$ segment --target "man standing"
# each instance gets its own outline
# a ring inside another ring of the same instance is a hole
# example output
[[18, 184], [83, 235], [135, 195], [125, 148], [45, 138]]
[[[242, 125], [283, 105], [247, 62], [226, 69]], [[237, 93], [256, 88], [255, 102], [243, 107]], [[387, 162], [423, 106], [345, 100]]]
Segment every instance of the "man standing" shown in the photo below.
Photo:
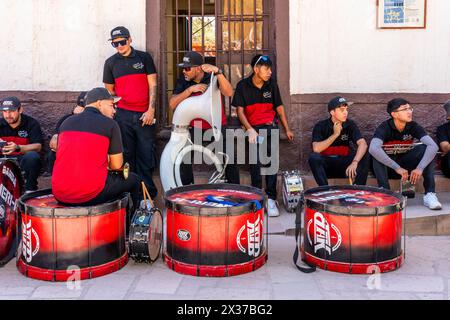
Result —
[[[272, 77], [272, 63], [269, 57], [265, 55], [255, 55], [251, 61], [251, 65], [253, 72], [251, 76], [240, 81], [237, 85], [232, 105], [236, 107], [239, 118], [242, 124], [246, 129], [248, 133], [250, 144], [257, 144], [258, 136], [261, 130], [267, 130], [267, 151], [272, 163], [275, 156], [278, 160], [279, 155], [275, 150], [271, 150], [272, 138], [272, 130], [278, 130], [278, 117], [283, 126], [289, 141], [293, 141], [294, 137], [293, 133], [289, 128], [278, 86], [276, 82]], [[277, 173], [266, 176], [266, 192], [269, 198], [268, 203], [268, 215], [272, 217], [278, 216], [279, 213], [276, 202], [277, 196]], [[261, 169], [262, 165], [258, 149], [257, 164], [250, 164], [250, 170], [252, 186], [262, 189], [262, 184]]]
[[[233, 89], [230, 83], [224, 75], [222, 70], [216, 66], [203, 63], [203, 58], [198, 52], [187, 52], [178, 67], [182, 68], [183, 76], [178, 79], [172, 96], [169, 102], [170, 108], [174, 111], [178, 106], [182, 102], [190, 97], [201, 95], [206, 91], [211, 80], [211, 73], [217, 76], [219, 89], [222, 95], [230, 98], [233, 94]], [[190, 123], [191, 128], [190, 133], [192, 138], [198, 135], [203, 136], [205, 132], [211, 128], [210, 124], [202, 119], [195, 119]], [[235, 184], [240, 184], [238, 167], [233, 158], [225, 169], [225, 177], [228, 183]], [[182, 163], [180, 167], [180, 173], [183, 185], [188, 185], [194, 183], [192, 164]], [[223, 104], [222, 106], [222, 135], [221, 139], [227, 154], [226, 145], [226, 137], [227, 121]], [[209, 141], [203, 141], [205, 146]]]
[[137, 173], [144, 181], [152, 198], [156, 197], [157, 189], [152, 179], [153, 171], [156, 165], [155, 144], [156, 128], [155, 121], [155, 110], [157, 98], [157, 77], [154, 62], [150, 54], [136, 50], [131, 46], [132, 40], [129, 30], [121, 25], [111, 30], [111, 44], [118, 52], [105, 61], [103, 79], [106, 88], [113, 95], [118, 95], [122, 97], [117, 106], [118, 110], [115, 118], [120, 127], [124, 146], [124, 160], [130, 164], [130, 170]]
[[43, 134], [39, 123], [32, 117], [23, 114], [23, 108], [19, 99], [15, 97], [9, 97], [2, 100], [0, 106], [3, 116], [0, 122], [0, 139], [7, 142], [2, 149], [3, 155], [9, 158], [17, 158], [20, 166], [25, 175], [25, 192], [37, 191], [38, 187], [38, 179], [41, 167], [41, 162], [39, 152], [41, 151], [43, 140]]
[[76, 106], [73, 108], [72, 113], [66, 115], [61, 118], [56, 125], [55, 133], [53, 135], [49, 143], [50, 150], [47, 157], [48, 167], [48, 173], [52, 174], [55, 160], [56, 160], [56, 153], [58, 136], [60, 128], [63, 122], [68, 118], [73, 115], [77, 115], [84, 111], [85, 105], [85, 96], [87, 92], [84, 91], [80, 93], [79, 97], [78, 97]]
[[450, 99], [444, 105], [444, 109], [446, 110], [447, 118], [447, 122], [439, 127], [438, 127], [436, 135], [440, 148], [442, 152], [441, 165], [441, 169], [444, 175], [448, 178], [450, 178], [450, 133]]
[[52, 191], [57, 200], [68, 205], [85, 205], [93, 206], [115, 200], [126, 192], [130, 192], [134, 206], [138, 206], [140, 181], [139, 177], [135, 173], [130, 173], [127, 179], [116, 172], [109, 172], [108, 170], [120, 170], [123, 166], [123, 146], [119, 126], [113, 119], [115, 112], [114, 104], [118, 99], [111, 96], [105, 88], [94, 88], [86, 94], [86, 107], [84, 112], [75, 117], [69, 117], [61, 126], [58, 140], [57, 155], [52, 178]]
[[[391, 118], [383, 123], [377, 128], [370, 145], [369, 151], [373, 158], [373, 165], [374, 173], [377, 179], [379, 187], [390, 189], [388, 177], [389, 177], [388, 171], [393, 177], [400, 177], [403, 182], [409, 181], [415, 186], [423, 175], [425, 194], [423, 201], [424, 205], [433, 210], [440, 210], [442, 207], [435, 193], [434, 166], [434, 158], [438, 150], [438, 146], [419, 124], [413, 121], [413, 110], [408, 101], [398, 98], [390, 101], [387, 106], [387, 111]], [[388, 145], [401, 145], [405, 151], [404, 146], [411, 146], [410, 150], [403, 152], [400, 151], [393, 155], [388, 155], [382, 147]], [[420, 145], [414, 146], [414, 139], [421, 141]]]
[[[312, 137], [312, 144], [313, 152], [309, 158], [309, 164], [317, 184], [321, 186], [329, 185], [327, 178], [343, 178], [348, 177], [358, 185], [365, 185], [367, 180], [369, 166], [367, 152], [368, 147], [357, 126], [352, 120], [348, 119], [348, 107], [354, 104], [339, 96], [332, 99], [328, 104], [328, 111], [330, 114], [330, 118], [319, 122], [314, 126]], [[356, 153], [350, 146], [351, 141], [357, 148]]]

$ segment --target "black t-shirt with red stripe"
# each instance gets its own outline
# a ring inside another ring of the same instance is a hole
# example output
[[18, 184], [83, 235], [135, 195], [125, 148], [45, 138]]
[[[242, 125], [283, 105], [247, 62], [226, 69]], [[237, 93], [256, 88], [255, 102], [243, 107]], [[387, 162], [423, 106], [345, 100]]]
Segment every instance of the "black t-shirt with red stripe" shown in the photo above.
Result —
[[262, 88], [260, 89], [253, 84], [252, 77], [248, 77], [240, 81], [237, 85], [232, 103], [233, 106], [238, 107], [243, 107], [245, 115], [251, 126], [263, 125], [274, 121], [276, 114], [276, 108], [283, 105], [278, 85], [274, 79], [271, 79], [263, 84]]
[[[342, 124], [342, 129], [341, 133], [337, 139], [329, 147], [320, 154], [332, 156], [331, 155], [345, 156], [349, 155], [351, 150], [350, 145], [351, 142], [356, 145], [357, 141], [361, 139], [362, 136], [358, 127], [354, 121], [347, 119], [347, 121]], [[312, 136], [312, 142], [321, 142], [327, 139], [334, 134], [334, 125], [330, 117], [329, 119], [323, 120], [319, 122], [314, 126]]]
[[413, 121], [406, 124], [405, 128], [401, 133], [396, 127], [393, 119], [392, 118], [382, 123], [375, 131], [374, 137], [382, 140], [385, 145], [400, 144], [413, 144], [415, 139], [419, 140], [426, 136], [427, 134], [423, 128], [417, 123]]
[[155, 65], [152, 56], [146, 52], [139, 51], [132, 48], [131, 54], [126, 57], [117, 53], [106, 60], [104, 67], [103, 78], [103, 82], [107, 84], [114, 84], [116, 95], [122, 98], [117, 104], [118, 108], [136, 112], [146, 112], [149, 107], [149, 86], [147, 76], [156, 73]]
[[[3, 117], [0, 121], [0, 138], [5, 141], [9, 142], [13, 142], [18, 145], [25, 145], [38, 143], [43, 144], [43, 134], [39, 122], [33, 118], [24, 114], [21, 114], [21, 121], [18, 127], [12, 128]], [[16, 156], [22, 154], [14, 152], [10, 156]]]
[[[210, 85], [211, 79], [211, 73], [205, 73], [203, 77], [199, 83], [192, 80], [188, 81], [183, 77], [178, 78], [173, 94], [176, 95], [180, 94], [190, 87], [201, 83], [202, 84]], [[194, 127], [200, 128], [206, 130], [211, 128], [210, 124], [206, 121], [202, 119], [195, 119], [189, 124]], [[226, 125], [227, 121], [226, 117], [225, 110], [223, 103], [222, 104], [222, 125]], [[198, 96], [203, 93], [197, 92], [190, 95], [192, 96]], [[200, 125], [196, 124], [200, 121]]]
[[66, 203], [75, 204], [89, 201], [96, 197], [103, 189], [106, 182], [108, 171], [108, 155], [112, 155], [119, 154], [123, 152], [122, 142], [120, 130], [118, 124], [113, 120], [101, 114], [100, 111], [92, 107], [86, 107], [85, 111], [80, 114], [66, 119], [61, 125], [58, 140], [58, 145], [52, 180], [52, 185], [53, 193], [58, 200]]

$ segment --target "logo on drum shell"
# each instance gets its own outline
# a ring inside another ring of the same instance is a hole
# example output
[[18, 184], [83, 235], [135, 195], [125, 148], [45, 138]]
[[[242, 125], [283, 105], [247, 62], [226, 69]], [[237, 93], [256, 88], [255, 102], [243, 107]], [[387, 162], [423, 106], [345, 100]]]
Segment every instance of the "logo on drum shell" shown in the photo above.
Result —
[[[258, 218], [254, 224], [249, 221], [243, 226], [241, 228], [238, 233], [236, 238], [238, 247], [243, 254], [247, 254], [251, 257], [256, 257], [260, 255], [261, 249], [263, 244], [262, 229], [262, 221], [259, 215]], [[245, 239], [247, 242], [247, 248], [244, 247]], [[245, 229], [248, 232], [244, 233]]]
[[[316, 253], [321, 249], [323, 249], [330, 255], [337, 250], [340, 246], [342, 242], [342, 237], [341, 233], [337, 227], [333, 224], [330, 225], [322, 213], [316, 212], [314, 215], [314, 219], [310, 219], [307, 226], [307, 232], [308, 238], [310, 245], [314, 247], [314, 253]], [[314, 242], [311, 236], [312, 233], [314, 236]], [[313, 230], [310, 229], [313, 224]]]
[[[31, 219], [29, 222], [25, 224], [26, 223], [22, 222], [22, 254], [25, 259], [27, 263], [30, 263], [35, 255], [37, 254], [40, 248], [40, 244], [39, 237], [33, 227], [32, 229], [32, 224]], [[33, 250], [33, 246], [34, 244], [34, 248]], [[34, 242], [33, 240], [34, 237]]]
[[6, 215], [6, 209], [4, 205], [2, 204], [0, 204], [0, 220], [4, 220]]
[[177, 233], [178, 238], [182, 241], [186, 241], [185, 242], [190, 240], [191, 238], [190, 232], [186, 230], [178, 230]]

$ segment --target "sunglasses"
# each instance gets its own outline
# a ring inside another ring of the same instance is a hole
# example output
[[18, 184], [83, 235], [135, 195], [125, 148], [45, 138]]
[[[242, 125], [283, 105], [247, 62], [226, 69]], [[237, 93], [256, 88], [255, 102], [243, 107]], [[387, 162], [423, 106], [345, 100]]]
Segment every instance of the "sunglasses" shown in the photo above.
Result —
[[265, 62], [271, 61], [270, 60], [269, 56], [265, 55], [261, 55], [258, 59], [255, 64], [255, 66], [259, 64], [258, 63], [262, 60]]
[[115, 48], [119, 47], [119, 45], [121, 46], [125, 46], [127, 43], [128, 39], [124, 39], [124, 40], [113, 42], [111, 42], [111, 45]]

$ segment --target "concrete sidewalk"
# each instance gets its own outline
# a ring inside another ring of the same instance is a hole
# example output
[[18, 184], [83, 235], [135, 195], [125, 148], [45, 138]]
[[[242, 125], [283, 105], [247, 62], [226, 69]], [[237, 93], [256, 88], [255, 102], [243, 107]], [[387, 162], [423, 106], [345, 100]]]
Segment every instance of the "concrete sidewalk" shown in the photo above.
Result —
[[292, 256], [295, 245], [294, 238], [280, 235], [270, 235], [269, 240], [269, 259], [267, 264], [255, 272], [230, 278], [199, 278], [177, 274], [171, 270], [160, 260], [153, 265], [139, 264], [131, 261], [121, 270], [109, 275], [91, 280], [82, 281], [79, 288], [69, 289], [67, 283], [55, 283], [33, 280], [25, 277], [17, 271], [14, 259], [0, 270], [0, 299], [141, 299], [158, 300], [162, 299], [179, 300], [219, 300], [324, 299], [449, 299], [450, 261], [450, 237], [407, 237], [406, 251], [406, 262], [399, 270], [381, 275], [348, 275], [319, 270], [312, 274], [304, 274], [296, 270], [292, 262]]

